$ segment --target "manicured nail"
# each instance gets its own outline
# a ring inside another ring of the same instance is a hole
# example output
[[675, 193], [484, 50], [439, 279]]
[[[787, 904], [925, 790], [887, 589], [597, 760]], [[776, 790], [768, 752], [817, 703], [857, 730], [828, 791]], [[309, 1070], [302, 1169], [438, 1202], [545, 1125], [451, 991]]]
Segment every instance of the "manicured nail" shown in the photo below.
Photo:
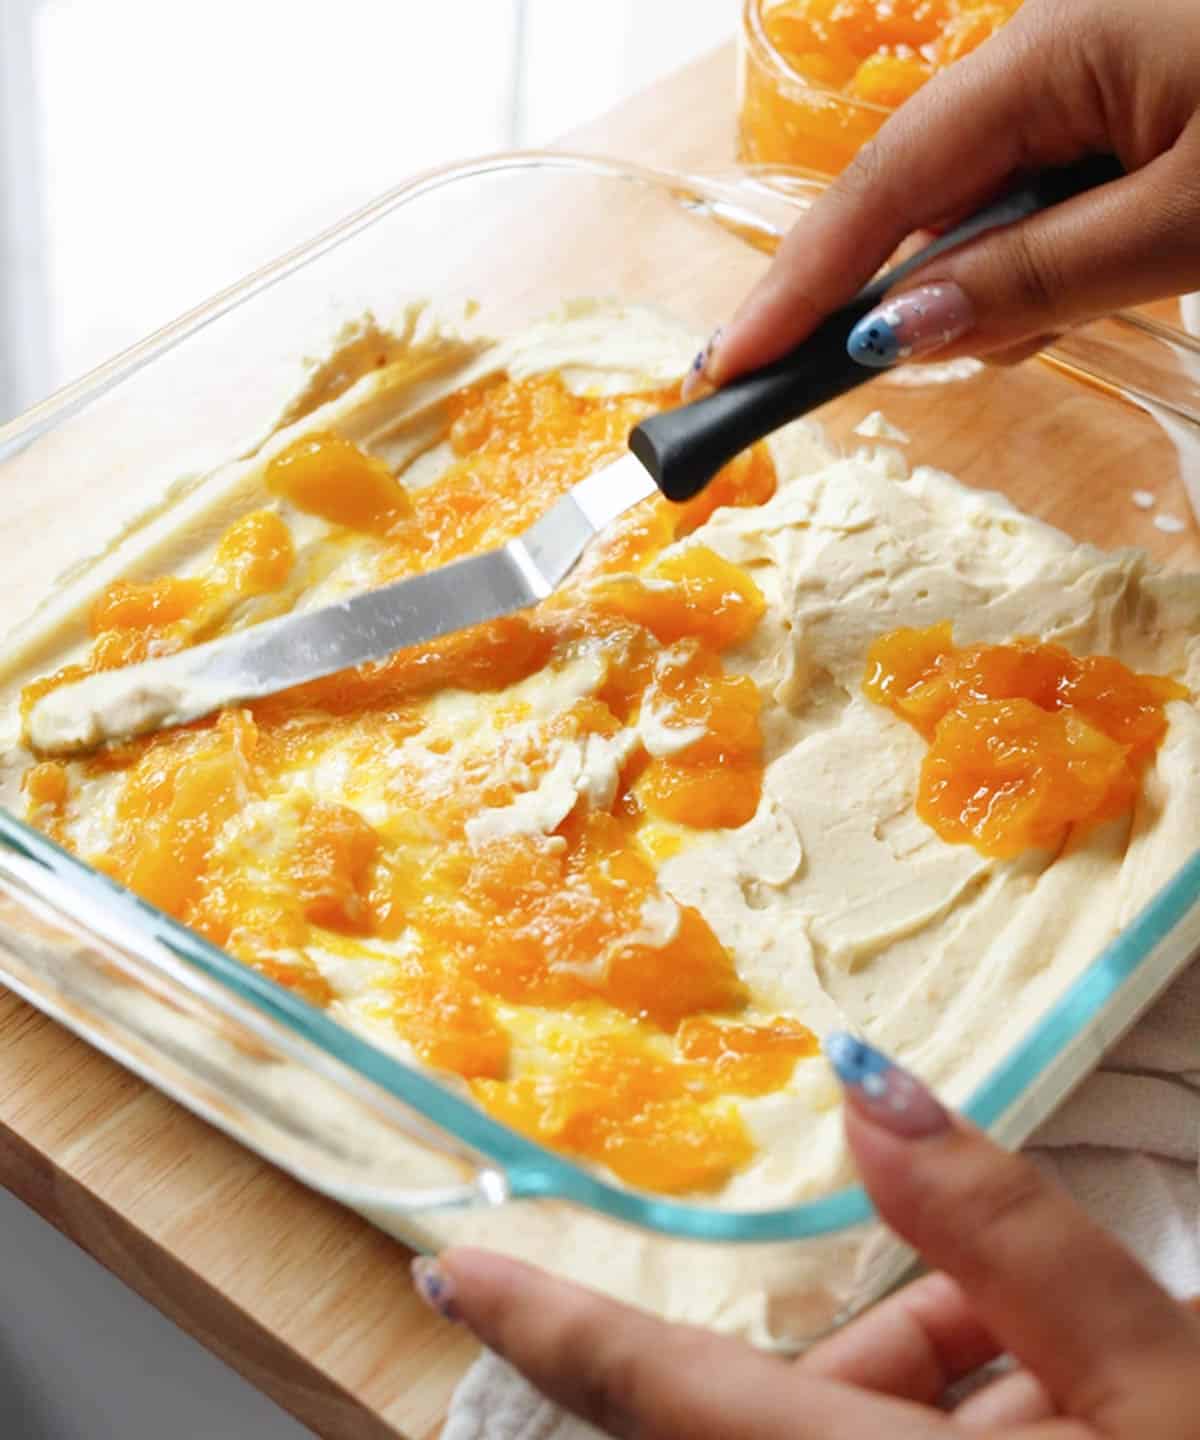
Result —
[[869, 368], [888, 368], [901, 362], [942, 348], [965, 334], [973, 326], [973, 312], [969, 299], [960, 287], [951, 283], [938, 283], [925, 286], [887, 299], [859, 321], [848, 336], [847, 350], [853, 360]]
[[713, 382], [711, 370], [713, 358], [722, 335], [722, 328], [717, 328], [710, 337], [706, 345], [694, 358], [684, 379], [681, 389], [681, 398], [685, 403], [702, 398], [716, 388]]
[[876, 1124], [901, 1138], [919, 1139], [945, 1131], [951, 1124], [950, 1115], [922, 1083], [883, 1054], [861, 1039], [842, 1032], [835, 1032], [826, 1037], [823, 1044], [824, 1052], [846, 1090], [847, 1099]]
[[425, 1304], [449, 1321], [457, 1322], [460, 1317], [454, 1302], [454, 1289], [452, 1280], [435, 1258], [427, 1256], [417, 1256], [411, 1263], [411, 1271], [416, 1291]]

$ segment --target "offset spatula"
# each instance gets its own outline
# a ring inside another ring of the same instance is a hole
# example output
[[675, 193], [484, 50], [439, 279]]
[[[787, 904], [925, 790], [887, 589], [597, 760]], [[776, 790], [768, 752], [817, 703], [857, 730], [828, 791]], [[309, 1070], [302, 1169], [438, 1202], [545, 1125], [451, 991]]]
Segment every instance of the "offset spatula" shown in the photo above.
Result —
[[227, 704], [259, 698], [531, 606], [551, 593], [570, 573], [593, 538], [625, 511], [658, 491], [674, 502], [692, 498], [736, 454], [786, 423], [865, 383], [877, 373], [851, 360], [846, 347], [851, 328], [892, 288], [936, 256], [992, 229], [1020, 220], [1122, 174], [1111, 157], [1095, 157], [1070, 168], [1045, 173], [1007, 193], [903, 264], [880, 276], [783, 358], [695, 402], [646, 419], [629, 434], [629, 454], [578, 483], [522, 535], [491, 552], [465, 559], [313, 611], [290, 615], [167, 657], [94, 675], [46, 694], [31, 711], [28, 730], [35, 749], [63, 753], [195, 719]]

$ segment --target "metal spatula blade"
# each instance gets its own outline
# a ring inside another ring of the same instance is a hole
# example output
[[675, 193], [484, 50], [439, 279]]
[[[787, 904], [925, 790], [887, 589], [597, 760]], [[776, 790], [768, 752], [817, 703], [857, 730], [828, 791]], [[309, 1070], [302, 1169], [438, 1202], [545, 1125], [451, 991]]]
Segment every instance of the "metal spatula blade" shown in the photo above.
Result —
[[992, 229], [1011, 224], [1122, 175], [1114, 158], [1096, 155], [1070, 167], [1032, 177], [902, 264], [876, 279], [793, 350], [761, 370], [740, 377], [705, 399], [648, 417], [629, 436], [631, 453], [580, 482], [526, 532], [500, 549], [315, 610], [288, 616], [169, 657], [90, 677], [44, 695], [29, 716], [29, 739], [38, 750], [60, 754], [198, 718], [224, 705], [259, 698], [525, 608], [546, 597], [573, 569], [589, 542], [614, 519], [657, 490], [676, 502], [697, 494], [725, 463], [764, 435], [876, 376], [846, 354], [850, 329], [891, 289], [937, 256]]
[[29, 721], [30, 739], [36, 749], [64, 753], [90, 748], [113, 736], [131, 736], [193, 720], [217, 708], [266, 696], [532, 606], [550, 594], [572, 571], [593, 538], [620, 515], [658, 491], [655, 482], [631, 453], [577, 484], [519, 537], [492, 551], [455, 562], [312, 611], [296, 613], [174, 655], [95, 675], [46, 694], [33, 709]]

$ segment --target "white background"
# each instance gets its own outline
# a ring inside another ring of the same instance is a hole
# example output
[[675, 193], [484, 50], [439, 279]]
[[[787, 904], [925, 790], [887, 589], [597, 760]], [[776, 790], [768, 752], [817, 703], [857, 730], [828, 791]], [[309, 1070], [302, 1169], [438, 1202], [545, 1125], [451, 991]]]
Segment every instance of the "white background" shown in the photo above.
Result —
[[0, 414], [5, 418], [416, 171], [477, 153], [545, 143], [734, 33], [741, 0], [274, 0], [0, 0], [0, 173], [8, 203], [0, 202], [0, 248], [9, 295], [7, 326], [0, 282]]
[[[475, 153], [545, 143], [734, 33], [740, 0], [301, 0], [0, 0], [0, 421], [415, 171]], [[300, 1440], [304, 1431], [12, 1198], [0, 1194], [0, 1435], [25, 1440]]]

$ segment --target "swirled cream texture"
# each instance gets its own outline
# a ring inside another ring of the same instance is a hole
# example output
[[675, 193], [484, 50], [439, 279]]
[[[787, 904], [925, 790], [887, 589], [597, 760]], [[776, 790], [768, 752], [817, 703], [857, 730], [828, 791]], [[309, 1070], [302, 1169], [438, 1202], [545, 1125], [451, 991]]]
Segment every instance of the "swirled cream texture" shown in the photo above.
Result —
[[[966, 1094], [1172, 874], [1200, 831], [1200, 715], [1178, 699], [1132, 815], [1007, 861], [941, 841], [913, 813], [923, 740], [861, 691], [867, 650], [883, 631], [949, 622], [963, 645], [1034, 635], [1200, 687], [1200, 577], [1160, 575], [1140, 555], [1092, 550], [884, 446], [836, 454], [813, 425], [798, 423], [686, 524], [653, 501], [602, 547], [562, 601], [438, 672], [381, 689], [370, 678], [228, 715], [216, 724], [45, 770], [20, 739], [20, 688], [92, 653], [83, 615], [109, 592], [111, 571], [36, 619], [8, 649], [9, 742], [5, 799], [67, 844], [381, 1045], [447, 1073], [502, 1119], [631, 1183], [742, 1209], [788, 1205], [850, 1180], [835, 1085], [815, 1044], [831, 1028], [861, 1031], [954, 1099]], [[464, 464], [487, 484], [489, 434], [504, 449], [502, 405], [555, 406], [587, 439], [568, 448], [584, 472], [612, 454], [639, 405], [658, 404], [694, 349], [694, 338], [646, 312], [583, 304], [500, 346], [415, 336], [397, 359], [293, 417], [254, 457], [228, 466], [117, 552], [133, 582], [199, 584], [191, 599], [163, 588], [151, 644], [180, 644], [394, 578], [401, 539], [417, 515], [432, 564], [456, 553], [433, 525], [486, 506]], [[429, 1220], [422, 1234], [502, 1244], [677, 1314], [769, 1337], [788, 1308], [832, 1314], [855, 1263], [854, 1245], [765, 1267], [729, 1254], [702, 1266], [644, 1264], [660, 1241], [604, 1238], [595, 1218], [547, 1210]], [[377, 467], [361, 488], [397, 478], [403, 497], [379, 524], [322, 509], [313, 489], [280, 485], [280, 457], [333, 433]], [[185, 805], [188, 784], [206, 785], [182, 863], [159, 874], [134, 842], [165, 803]], [[224, 587], [213, 585], [215, 542], [264, 511], [285, 526], [292, 560], [228, 548]], [[548, 494], [502, 496], [511, 523]], [[578, 480], [561, 453], [559, 482]]]

